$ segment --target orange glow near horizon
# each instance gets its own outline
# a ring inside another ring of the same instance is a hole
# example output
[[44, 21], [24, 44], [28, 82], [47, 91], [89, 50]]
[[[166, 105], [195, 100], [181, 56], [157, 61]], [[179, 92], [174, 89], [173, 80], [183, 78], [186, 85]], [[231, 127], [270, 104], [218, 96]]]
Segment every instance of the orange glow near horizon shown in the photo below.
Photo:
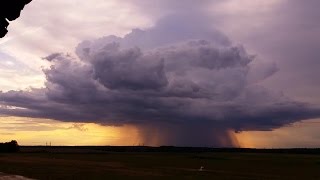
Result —
[[[17, 140], [20, 145], [46, 145], [46, 143], [54, 145], [69, 145], [67, 146], [85, 145], [102, 146], [107, 145], [122, 146], [120, 145], [134, 146], [144, 144], [143, 139], [139, 134], [139, 129], [133, 126], [126, 125], [117, 127], [113, 126], [105, 126], [92, 123], [76, 123], [62, 122], [44, 119], [39, 119], [12, 117], [0, 117], [0, 142], [4, 142], [13, 140]], [[233, 142], [237, 147], [250, 148], [279, 148], [302, 147], [319, 147], [320, 145], [318, 141], [319, 137], [317, 136], [318, 128], [316, 125], [320, 125], [320, 120], [312, 120], [293, 124], [293, 125], [269, 131], [262, 132], [262, 131], [243, 132], [239, 133], [229, 132]], [[163, 145], [157, 143], [161, 135], [160, 132], [155, 132], [155, 136], [152, 140], [152, 144], [145, 144], [154, 146]]]
[[66, 145], [70, 146], [79, 145], [136, 145], [140, 143], [139, 140], [138, 130], [134, 127], [130, 126], [122, 126], [118, 127], [108, 126], [104, 126], [92, 123], [73, 123], [61, 122], [50, 120], [43, 120], [27, 118], [7, 117], [1, 117], [0, 120], [1, 121], [0, 128], [0, 140], [1, 142], [13, 140], [17, 140], [20, 145], [46, 145], [46, 143], [54, 145]]
[[291, 125], [279, 128], [272, 131], [247, 131], [235, 134], [238, 140], [240, 146], [244, 148], [319, 148], [320, 146], [318, 131], [320, 123], [320, 119], [314, 119], [295, 123]]

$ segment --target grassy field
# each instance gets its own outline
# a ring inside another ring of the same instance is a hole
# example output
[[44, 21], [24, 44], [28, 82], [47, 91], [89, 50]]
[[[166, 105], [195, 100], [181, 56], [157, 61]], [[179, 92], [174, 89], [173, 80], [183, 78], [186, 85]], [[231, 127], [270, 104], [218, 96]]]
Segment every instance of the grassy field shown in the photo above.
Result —
[[[25, 176], [30, 178], [43, 179], [216, 179], [264, 179], [269, 180], [276, 179], [280, 180], [289, 179], [306, 179], [310, 180], [315, 179], [320, 179], [320, 155], [277, 154], [255, 153], [225, 153], [221, 152], [211, 153], [172, 153], [140, 152], [131, 153], [127, 152], [115, 153], [82, 153], [39, 153], [0, 154], [0, 172]], [[205, 167], [203, 171], [198, 171], [201, 166]]]

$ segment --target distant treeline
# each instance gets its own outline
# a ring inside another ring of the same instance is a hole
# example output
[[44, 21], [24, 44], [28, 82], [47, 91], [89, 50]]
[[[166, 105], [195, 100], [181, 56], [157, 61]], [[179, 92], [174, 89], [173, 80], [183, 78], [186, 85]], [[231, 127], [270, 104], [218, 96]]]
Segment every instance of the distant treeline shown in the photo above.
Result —
[[[188, 153], [197, 153], [214, 152], [221, 153], [225, 152], [230, 153], [273, 153], [294, 154], [320, 154], [320, 149], [316, 148], [304, 148], [282, 149], [266, 149], [244, 148], [223, 148], [201, 147], [186, 147], [164, 146], [156, 147], [140, 146], [106, 146], [102, 147], [90, 147], [96, 150], [99, 150], [113, 152], [167, 152]], [[87, 147], [83, 147], [81, 148], [85, 148]]]
[[164, 146], [157, 147], [141, 146], [24, 146], [21, 148], [28, 148], [41, 149], [45, 152], [50, 152], [52, 149], [61, 151], [70, 149], [71, 150], [77, 149], [80, 150], [91, 150], [100, 151], [101, 153], [106, 152], [164, 152], [185, 153], [203, 153], [207, 152], [226, 153], [269, 153], [292, 154], [320, 154], [320, 148], [303, 148], [281, 149], [266, 149], [244, 148], [223, 148], [201, 147], [186, 147]]
[[17, 142], [18, 141], [12, 140], [11, 142], [1, 143], [0, 144], [0, 153], [11, 153], [18, 152], [19, 150], [19, 146]]
[[167, 152], [188, 153], [195, 153], [214, 152], [221, 153], [225, 152], [230, 153], [270, 153], [291, 154], [320, 154], [320, 149], [318, 148], [303, 148], [281, 149], [266, 149], [244, 148], [221, 148], [199, 147], [186, 147], [164, 146], [157, 147], [139, 146], [106, 146], [104, 147], [95, 147], [96, 150], [100, 150], [118, 152]]

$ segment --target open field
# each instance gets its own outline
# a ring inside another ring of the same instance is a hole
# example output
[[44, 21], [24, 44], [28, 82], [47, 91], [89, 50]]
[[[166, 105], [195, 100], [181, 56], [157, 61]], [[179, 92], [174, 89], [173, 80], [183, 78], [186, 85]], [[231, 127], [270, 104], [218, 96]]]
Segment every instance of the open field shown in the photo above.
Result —
[[[101, 151], [90, 149], [86, 152], [81, 148], [66, 148], [67, 150], [52, 147], [46, 151], [41, 151], [39, 146], [38, 149], [29, 147], [30, 148], [22, 149], [22, 153], [12, 154], [0, 154], [0, 172], [25, 176], [30, 178], [43, 179], [125, 179], [226, 179], [265, 179], [269, 180], [276, 179], [280, 180], [287, 179], [320, 179], [320, 155], [313, 154], [259, 153], [219, 152], [118, 152], [113, 152]], [[198, 171], [201, 166], [205, 167], [203, 171]]]

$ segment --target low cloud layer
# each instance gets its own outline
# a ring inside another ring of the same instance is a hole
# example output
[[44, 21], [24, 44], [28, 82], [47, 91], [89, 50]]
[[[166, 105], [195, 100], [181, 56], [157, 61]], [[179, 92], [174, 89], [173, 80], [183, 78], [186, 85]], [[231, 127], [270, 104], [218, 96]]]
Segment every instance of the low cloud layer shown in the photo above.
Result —
[[0, 94], [1, 107], [0, 113], [4, 115], [54, 119], [62, 121], [81, 122], [93, 122], [106, 125], [133, 125], [139, 128], [145, 144], [172, 145], [195, 146], [236, 146], [236, 141], [232, 136], [232, 131], [256, 130], [270, 130], [302, 120], [313, 118], [320, 116], [320, 109], [311, 105], [292, 100], [281, 93], [274, 92], [258, 84], [279, 71], [274, 63], [261, 62], [253, 56], [247, 53], [244, 47], [240, 45], [235, 45], [223, 34], [207, 25], [205, 17], [197, 19], [198, 13], [188, 19], [182, 12], [160, 20], [155, 27], [145, 30], [136, 29], [124, 37], [109, 36], [94, 40], [81, 42], [76, 49], [77, 58], [61, 53], [55, 53], [45, 58], [52, 63], [51, 68], [43, 70], [47, 80], [44, 88], [27, 91], [12, 91]]

